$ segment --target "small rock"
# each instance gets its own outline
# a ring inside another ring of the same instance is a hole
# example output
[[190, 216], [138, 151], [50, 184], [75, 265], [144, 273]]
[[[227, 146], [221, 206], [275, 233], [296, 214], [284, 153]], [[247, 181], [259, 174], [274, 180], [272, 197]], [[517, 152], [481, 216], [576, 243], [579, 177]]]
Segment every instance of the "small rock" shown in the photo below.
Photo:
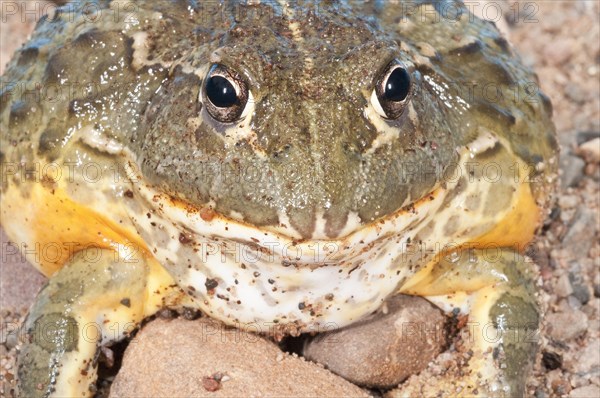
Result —
[[579, 152], [586, 161], [590, 163], [600, 163], [600, 138], [596, 138], [586, 142], [579, 146]]
[[555, 286], [554, 291], [558, 297], [564, 298], [567, 297], [573, 293], [573, 291], [569, 278], [567, 274], [563, 274], [558, 278], [556, 283]]
[[597, 216], [594, 211], [584, 207], [580, 207], [575, 219], [562, 240], [563, 245], [571, 254], [573, 258], [578, 258], [582, 256], [587, 256], [594, 240], [590, 238], [590, 231], [594, 231], [596, 227], [595, 225]]
[[446, 342], [444, 330], [445, 318], [441, 311], [422, 298], [409, 296], [396, 296], [387, 301], [387, 315], [380, 311], [361, 322], [339, 330], [320, 335], [306, 345], [304, 354], [308, 359], [322, 364], [335, 373], [358, 385], [373, 388], [387, 388], [395, 386], [411, 375], [419, 372], [439, 354]]
[[545, 398], [547, 397], [545, 393], [541, 388], [537, 388], [535, 391], [534, 396], [534, 398]]
[[285, 397], [316, 396], [338, 397], [343, 396], [364, 397], [369, 396], [366, 392], [315, 364], [284, 354], [285, 359], [278, 362], [277, 357], [283, 353], [275, 344], [257, 335], [230, 328], [216, 321], [204, 317], [194, 321], [188, 321], [180, 318], [172, 320], [156, 319], [145, 326], [128, 346], [123, 359], [123, 364], [111, 388], [110, 397], [129, 397], [133, 395], [141, 397], [181, 397], [185, 396], [206, 397], [270, 396]]
[[584, 173], [585, 161], [578, 157], [570, 154], [566, 154], [560, 157], [560, 168], [562, 172], [561, 177], [561, 187], [564, 189], [576, 186], [580, 182], [583, 177]]
[[591, 295], [588, 287], [583, 280], [579, 272], [578, 273], [570, 272], [569, 275], [569, 279], [573, 292], [572, 294], [584, 305], [588, 303], [591, 297]]
[[574, 48], [574, 38], [570, 37], [566, 37], [555, 41], [552, 46], [544, 46], [544, 58], [549, 64], [556, 65], [560, 65], [566, 62], [571, 58]]
[[580, 387], [572, 390], [569, 395], [570, 398], [587, 398], [600, 397], [600, 387], [595, 385], [587, 385], [589, 386]]
[[582, 304], [578, 298], [572, 295], [568, 297], [567, 298], [567, 302], [569, 307], [571, 308], [580, 310], [582, 308]]
[[592, 372], [600, 370], [600, 339], [595, 339], [587, 342], [586, 346], [580, 353], [578, 357], [577, 364], [577, 371], [582, 372]]
[[571, 312], [557, 313], [549, 314], [546, 318], [546, 322], [550, 336], [556, 340], [563, 341], [567, 341], [580, 336], [587, 330], [588, 324], [587, 316], [579, 310], [572, 310]]
[[600, 138], [600, 131], [581, 131], [583, 132], [578, 132], [576, 135], [576, 142], [578, 146], [582, 145], [584, 143], [592, 140], [596, 138]]
[[579, 203], [579, 198], [575, 195], [560, 195], [558, 199], [558, 203], [561, 208], [567, 209], [576, 208]]
[[582, 88], [579, 84], [572, 82], [565, 87], [565, 93], [569, 98], [578, 103], [582, 103], [586, 101], [586, 91], [582, 89]]
[[551, 370], [557, 369], [561, 367], [562, 365], [563, 360], [561, 355], [555, 352], [551, 351], [546, 351], [546, 350], [542, 352], [542, 363], [546, 369]]
[[562, 379], [555, 380], [551, 385], [552, 389], [556, 395], [560, 396], [564, 396], [566, 394], [571, 390], [571, 386], [569, 382], [569, 381], [564, 378], [560, 378]]
[[7, 334], [6, 339], [5, 345], [9, 350], [17, 346], [18, 342], [18, 334], [16, 331], [12, 331]]
[[217, 380], [213, 377], [203, 377], [202, 380], [202, 384], [205, 390], [211, 392], [218, 391], [221, 387], [221, 385], [220, 380]]

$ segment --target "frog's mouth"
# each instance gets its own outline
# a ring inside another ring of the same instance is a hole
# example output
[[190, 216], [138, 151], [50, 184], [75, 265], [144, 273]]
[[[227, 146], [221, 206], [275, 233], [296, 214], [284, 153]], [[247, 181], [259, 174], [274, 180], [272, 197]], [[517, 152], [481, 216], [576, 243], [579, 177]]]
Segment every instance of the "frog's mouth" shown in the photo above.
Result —
[[[434, 264], [440, 256], [466, 244], [505, 246], [527, 243], [533, 235], [539, 214], [528, 183], [523, 185], [507, 174], [500, 183], [481, 179], [470, 185], [465, 177], [452, 182], [448, 181], [409, 206], [335, 239], [314, 238], [299, 240], [280, 231], [251, 225], [171, 197], [148, 184], [138, 174], [135, 197], [139, 205], [130, 209], [132, 222], [150, 251], [205, 312], [230, 324], [258, 331], [270, 331], [274, 324], [286, 334], [344, 326], [376, 310], [388, 296], [408, 287], [408, 280], [422, 269]], [[496, 141], [489, 139], [479, 146], [477, 141], [462, 149], [460, 164], [465, 165]], [[509, 192], [508, 201], [486, 200], [495, 192]], [[467, 209], [468, 197], [479, 197], [475, 206]], [[490, 202], [491, 209], [481, 204]]]
[[410, 246], [422, 226], [426, 225], [442, 204], [446, 192], [446, 188], [439, 188], [413, 206], [377, 222], [365, 226], [339, 239], [314, 239], [296, 240], [277, 231], [269, 230], [226, 217], [207, 208], [199, 208], [158, 191], [141, 181], [136, 187], [141, 205], [138, 214], [132, 214], [131, 218], [150, 251], [205, 312], [230, 324], [252, 330], [265, 331], [276, 325], [279, 333], [294, 333], [340, 327], [355, 321], [377, 309], [415, 270], [405, 264], [426, 264], [422, 257], [424, 253]]

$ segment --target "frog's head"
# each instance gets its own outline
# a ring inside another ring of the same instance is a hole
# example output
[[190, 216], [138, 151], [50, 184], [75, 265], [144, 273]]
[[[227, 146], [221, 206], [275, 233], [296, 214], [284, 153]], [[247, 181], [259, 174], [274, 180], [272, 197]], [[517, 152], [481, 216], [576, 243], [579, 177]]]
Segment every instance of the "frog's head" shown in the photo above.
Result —
[[387, 216], [429, 194], [438, 182], [441, 167], [449, 163], [456, 147], [444, 110], [434, 92], [424, 89], [412, 55], [399, 42], [387, 39], [387, 34], [365, 20], [355, 19], [351, 23], [325, 11], [304, 26], [283, 17], [268, 27], [252, 20], [231, 25], [220, 38], [189, 53], [183, 66], [174, 67], [146, 113], [139, 150], [143, 174], [164, 191], [197, 206], [211, 205], [217, 213], [266, 229], [276, 229], [294, 238], [333, 238], [345, 235], [368, 223]]

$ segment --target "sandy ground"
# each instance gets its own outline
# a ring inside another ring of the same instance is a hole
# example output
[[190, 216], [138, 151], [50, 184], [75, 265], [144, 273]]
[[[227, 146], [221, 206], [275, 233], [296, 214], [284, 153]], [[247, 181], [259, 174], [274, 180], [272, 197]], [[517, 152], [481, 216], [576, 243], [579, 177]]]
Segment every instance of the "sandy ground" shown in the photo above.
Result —
[[[542, 342], [537, 364], [529, 389], [529, 395], [539, 398], [553, 396], [600, 397], [600, 246], [598, 237], [600, 210], [598, 153], [600, 142], [592, 140], [600, 136], [600, 1], [587, 1], [541, 1], [503, 4], [505, 15], [510, 14], [506, 25], [512, 42], [528, 64], [534, 67], [539, 76], [541, 88], [552, 100], [555, 112], [554, 117], [562, 150], [561, 168], [562, 182], [552, 214], [541, 235], [532, 246], [532, 255], [540, 266], [546, 312]], [[2, 231], [0, 259], [0, 305], [2, 318], [0, 328], [0, 396], [8, 395], [13, 384], [14, 345], [7, 333], [25, 312], [45, 279], [7, 245], [7, 239]], [[8, 1], [0, 1], [2, 8], [0, 28], [0, 74], [12, 53], [26, 37], [32, 25], [31, 15], [24, 22], [7, 12]], [[41, 13], [44, 2], [37, 2]]]

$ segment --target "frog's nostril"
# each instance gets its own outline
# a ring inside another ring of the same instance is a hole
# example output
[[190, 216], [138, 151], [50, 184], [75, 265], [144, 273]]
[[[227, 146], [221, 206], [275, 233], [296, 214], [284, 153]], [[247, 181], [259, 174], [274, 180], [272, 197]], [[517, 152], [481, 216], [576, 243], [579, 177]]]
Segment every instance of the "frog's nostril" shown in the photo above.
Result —
[[283, 157], [288, 153], [289, 153], [292, 148], [292, 144], [286, 144], [281, 146], [273, 152], [273, 157], [275, 158], [279, 158]]

